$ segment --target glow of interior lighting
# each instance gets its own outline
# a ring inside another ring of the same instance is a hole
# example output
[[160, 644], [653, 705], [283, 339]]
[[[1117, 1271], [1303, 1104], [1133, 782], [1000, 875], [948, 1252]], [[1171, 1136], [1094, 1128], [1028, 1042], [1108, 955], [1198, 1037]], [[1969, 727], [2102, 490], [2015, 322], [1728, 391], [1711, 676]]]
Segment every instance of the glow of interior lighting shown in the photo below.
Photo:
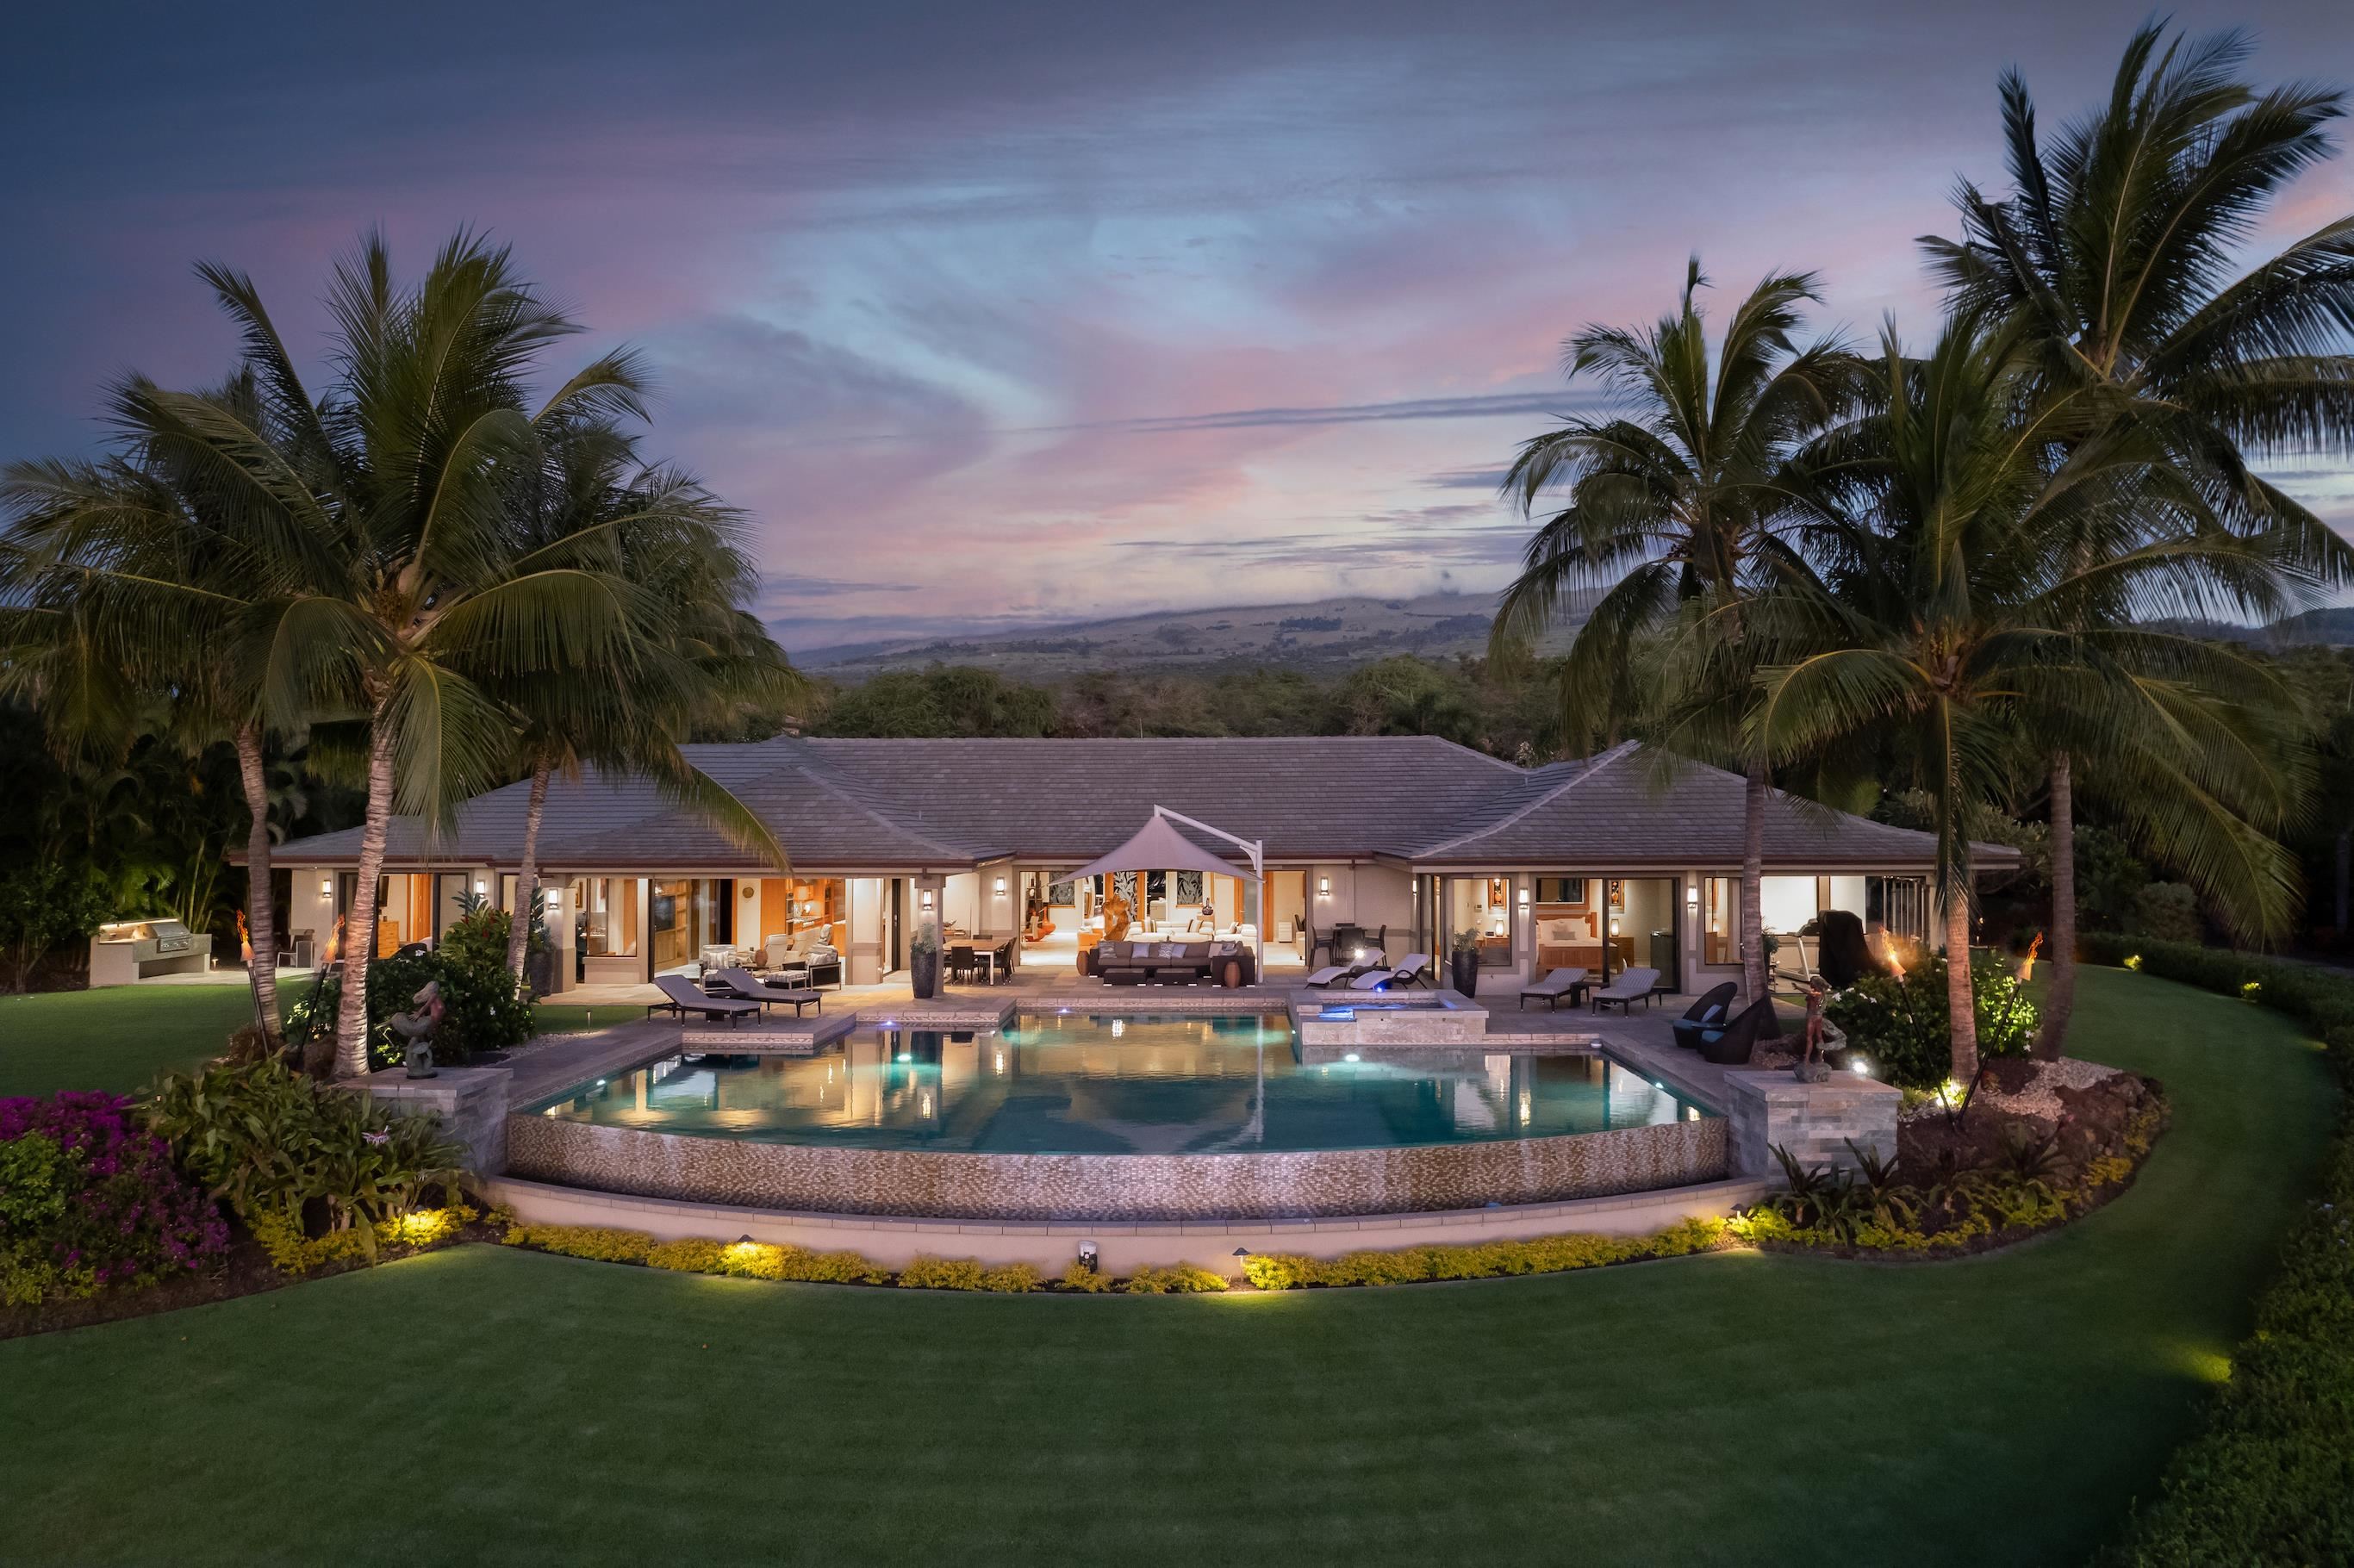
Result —
[[1002, 1074], [1005, 1069], [1005, 1060], [1004, 1054], [1001, 1051], [994, 1054], [994, 1069]]
[[1110, 1033], [1115, 1037], [1120, 1037], [1124, 1035], [1125, 1030], [1125, 1021], [1116, 1018], [1111, 1022]]
[[1524, 1124], [1531, 1120], [1532, 1111], [1531, 1097], [1525, 1093], [1519, 1097], [1519, 1120]]

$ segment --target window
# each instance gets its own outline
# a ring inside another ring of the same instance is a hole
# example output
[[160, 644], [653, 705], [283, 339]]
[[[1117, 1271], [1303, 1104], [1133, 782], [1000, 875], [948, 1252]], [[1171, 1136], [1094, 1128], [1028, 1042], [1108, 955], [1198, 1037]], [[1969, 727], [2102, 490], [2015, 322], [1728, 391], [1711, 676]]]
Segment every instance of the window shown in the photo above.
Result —
[[1702, 909], [1702, 963], [1718, 967], [1741, 963], [1739, 949], [1739, 883], [1737, 878], [1710, 877], [1703, 881]]
[[1446, 913], [1449, 935], [1468, 931], [1475, 934], [1481, 967], [1504, 968], [1511, 966], [1515, 917], [1511, 902], [1511, 878], [1501, 876], [1489, 877], [1455, 877], [1447, 879]]
[[1535, 879], [1534, 901], [1539, 904], [1584, 905], [1586, 901], [1586, 877], [1542, 876]]
[[638, 953], [637, 878], [590, 877], [575, 880], [566, 902], [574, 922], [578, 948], [584, 955], [631, 957]]

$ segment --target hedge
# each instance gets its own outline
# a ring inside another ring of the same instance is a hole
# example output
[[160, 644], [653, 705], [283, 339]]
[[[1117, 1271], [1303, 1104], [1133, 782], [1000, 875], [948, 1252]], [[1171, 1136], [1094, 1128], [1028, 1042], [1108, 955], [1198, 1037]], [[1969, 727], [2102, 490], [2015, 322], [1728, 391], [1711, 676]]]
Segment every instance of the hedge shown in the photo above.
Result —
[[2323, 1036], [2341, 1088], [2340, 1125], [2322, 1173], [2321, 1192], [2288, 1237], [2281, 1274], [2257, 1299], [2255, 1333], [2238, 1348], [2204, 1432], [2176, 1452], [2155, 1503], [2138, 1512], [2105, 1561], [2142, 1568], [2224, 1563], [2281, 1565], [2354, 1562], [2354, 976], [2243, 953], [2102, 935], [2086, 938], [2082, 948], [2089, 960], [2124, 965], [2279, 1010]]

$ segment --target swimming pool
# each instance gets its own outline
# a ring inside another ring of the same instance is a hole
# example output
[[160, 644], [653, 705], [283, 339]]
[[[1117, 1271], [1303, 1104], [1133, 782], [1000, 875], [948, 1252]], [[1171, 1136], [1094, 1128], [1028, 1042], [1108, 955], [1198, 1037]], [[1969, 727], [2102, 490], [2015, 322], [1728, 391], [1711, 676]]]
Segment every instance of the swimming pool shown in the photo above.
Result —
[[1008, 1030], [946, 1033], [896, 1028], [863, 1028], [819, 1054], [804, 1058], [673, 1055], [569, 1090], [531, 1108], [546, 1118], [693, 1138], [834, 1148], [987, 1154], [1197, 1155], [1418, 1148], [1559, 1137], [1701, 1120], [1712, 1114], [1603, 1055], [1400, 1050], [1310, 1065], [1299, 1061], [1287, 1015], [1026, 1016]]

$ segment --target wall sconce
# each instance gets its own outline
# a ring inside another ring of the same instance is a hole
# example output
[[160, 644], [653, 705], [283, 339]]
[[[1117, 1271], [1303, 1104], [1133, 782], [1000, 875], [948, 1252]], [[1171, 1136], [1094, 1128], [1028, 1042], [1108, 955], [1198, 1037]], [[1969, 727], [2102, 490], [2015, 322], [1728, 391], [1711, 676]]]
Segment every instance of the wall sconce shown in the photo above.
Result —
[[1526, 909], [1530, 906], [1532, 900], [1532, 892], [1529, 886], [1523, 885], [1519, 888], [1518, 901], [1521, 907]]
[[1007, 880], [1001, 875], [994, 880], [994, 895], [999, 897], [1002, 897], [1006, 895], [1008, 889]]
[[1700, 904], [1700, 889], [1697, 882], [1688, 885], [1685, 892], [1685, 900], [1688, 909], [1697, 911]]
[[546, 909], [552, 915], [560, 908], [563, 895], [561, 889], [547, 888], [540, 890], [544, 898]]
[[483, 895], [486, 891], [486, 884], [482, 879], [477, 878], [472, 885], [472, 890], [478, 895]]
[[1331, 881], [1329, 876], [1320, 876], [1318, 880], [1318, 897], [1324, 898], [1331, 896]]
[[933, 892], [928, 888], [920, 892], [919, 898], [921, 909], [928, 912], [933, 909], [935, 901]]
[[332, 878], [323, 877], [319, 884], [319, 893], [321, 897], [331, 897], [334, 894], [334, 884]]
[[741, 890], [741, 897], [748, 902], [756, 897], [757, 888], [748, 883]]

